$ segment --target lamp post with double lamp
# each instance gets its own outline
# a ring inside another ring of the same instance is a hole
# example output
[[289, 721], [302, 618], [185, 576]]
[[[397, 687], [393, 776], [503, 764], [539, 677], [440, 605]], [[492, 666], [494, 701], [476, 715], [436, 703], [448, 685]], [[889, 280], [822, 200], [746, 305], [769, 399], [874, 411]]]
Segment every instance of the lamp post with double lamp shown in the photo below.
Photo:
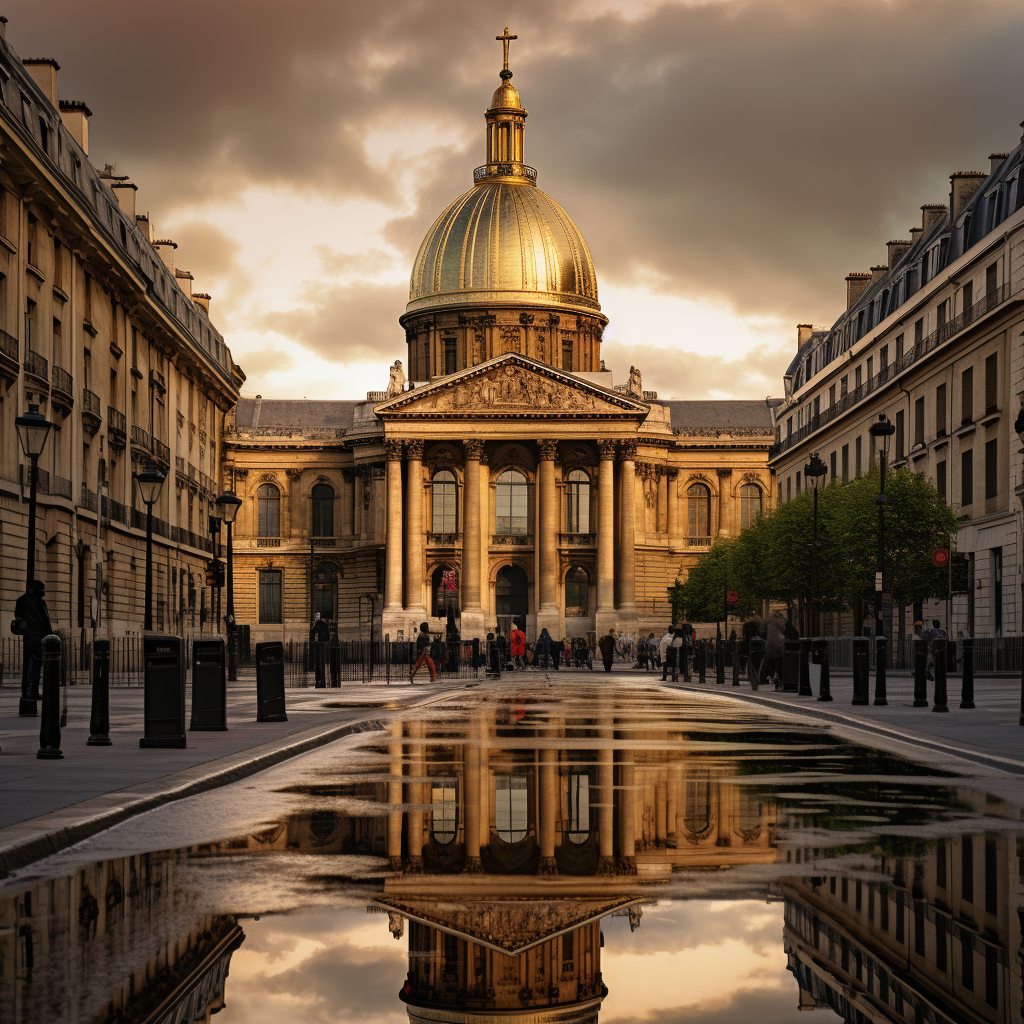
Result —
[[804, 468], [805, 479], [812, 481], [813, 493], [812, 569], [811, 592], [811, 625], [812, 635], [820, 635], [819, 611], [818, 550], [818, 492], [820, 484], [827, 473], [827, 467], [820, 458], [818, 452], [812, 452], [809, 461]]
[[878, 546], [874, 605], [875, 627], [875, 636], [884, 636], [882, 617], [882, 604], [885, 580], [884, 575], [885, 541], [884, 537], [886, 496], [885, 489], [887, 461], [890, 439], [895, 430], [894, 426], [884, 413], [880, 413], [877, 421], [870, 426], [869, 433], [873, 439], [877, 439], [879, 447], [880, 469], [880, 489], [877, 501], [878, 509]]
[[[44, 450], [52, 425], [39, 411], [38, 405], [30, 404], [27, 413], [16, 418], [15, 423], [23, 452], [30, 461], [30, 479], [26, 593], [31, 593], [35, 569], [37, 489], [38, 481], [38, 460]], [[19, 715], [36, 715], [35, 699], [29, 701], [26, 685], [29, 659], [27, 649], [23, 654], [22, 696], [19, 709]]]
[[226, 610], [228, 642], [228, 680], [235, 681], [237, 677], [236, 630], [233, 603], [233, 525], [242, 501], [232, 492], [226, 491], [217, 498], [215, 503], [227, 528], [227, 593]]
[[153, 464], [134, 476], [141, 496], [147, 508], [146, 527], [145, 607], [144, 612], [144, 632], [151, 632], [153, 628], [152, 623], [152, 549], [153, 507], [159, 497], [165, 478], [165, 473]]

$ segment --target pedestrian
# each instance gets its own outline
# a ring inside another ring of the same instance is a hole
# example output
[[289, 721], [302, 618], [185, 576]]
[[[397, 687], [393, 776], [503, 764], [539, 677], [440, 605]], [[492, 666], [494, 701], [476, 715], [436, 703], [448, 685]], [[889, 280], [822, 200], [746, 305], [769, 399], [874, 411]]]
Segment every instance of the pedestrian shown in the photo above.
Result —
[[669, 626], [658, 641], [658, 645], [659, 659], [661, 663], [663, 672], [662, 681], [666, 681], [670, 668], [669, 659], [670, 655], [669, 652], [672, 640], [674, 636], [674, 626]]
[[678, 682], [681, 663], [683, 659], [684, 639], [682, 627], [678, 626], [674, 631], [673, 636], [669, 648], [669, 656], [672, 662], [672, 682]]
[[684, 681], [689, 682], [690, 674], [690, 658], [695, 646], [695, 631], [693, 626], [687, 622], [683, 622], [681, 625], [683, 636], [683, 644], [679, 654], [681, 660], [679, 666], [682, 671]]
[[611, 672], [613, 659], [616, 645], [616, 639], [614, 635], [614, 630], [610, 628], [607, 634], [601, 637], [597, 644], [601, 653], [604, 666], [606, 672]]
[[330, 687], [335, 688], [340, 687], [340, 676], [341, 655], [337, 632], [337, 624], [331, 620], [329, 613], [323, 612], [322, 617], [328, 628], [328, 645], [327, 650], [330, 673]]
[[310, 645], [314, 668], [315, 680], [315, 688], [326, 688], [325, 667], [326, 646], [330, 639], [330, 628], [320, 612], [316, 612], [310, 631]]
[[431, 648], [432, 640], [428, 623], [424, 621], [420, 625], [419, 633], [416, 638], [416, 650], [418, 657], [410, 672], [410, 684], [414, 684], [414, 676], [423, 665], [427, 666], [431, 682], [435, 682], [437, 677], [436, 666], [431, 656]]
[[53, 632], [44, 596], [46, 587], [42, 581], [34, 579], [29, 589], [17, 600], [11, 630], [13, 634], [23, 636], [23, 657], [22, 698], [37, 701], [41, 699], [39, 688], [42, 659], [42, 639]]
[[489, 670], [492, 675], [499, 675], [501, 670], [495, 634], [493, 631], [489, 631], [486, 638], [487, 656], [487, 661], [489, 666]]
[[928, 641], [927, 674], [927, 680], [934, 680], [935, 652], [936, 646], [940, 643], [945, 642], [947, 638], [946, 630], [942, 628], [940, 620], [934, 619], [930, 628], [924, 634]]
[[766, 626], [765, 662], [762, 682], [766, 683], [774, 678], [781, 679], [788, 622], [781, 614], [776, 613], [768, 619]]
[[510, 635], [510, 653], [512, 660], [513, 670], [518, 669], [525, 670], [525, 666], [524, 659], [526, 651], [526, 639], [524, 633], [515, 622], [513, 622]]
[[536, 647], [536, 661], [542, 669], [548, 670], [549, 662], [551, 654], [551, 638], [548, 630], [546, 627], [541, 630]]
[[509, 647], [508, 638], [503, 634], [499, 628], [496, 633], [495, 641], [498, 653], [499, 664], [501, 667], [501, 671], [506, 671], [511, 667], [509, 661]]

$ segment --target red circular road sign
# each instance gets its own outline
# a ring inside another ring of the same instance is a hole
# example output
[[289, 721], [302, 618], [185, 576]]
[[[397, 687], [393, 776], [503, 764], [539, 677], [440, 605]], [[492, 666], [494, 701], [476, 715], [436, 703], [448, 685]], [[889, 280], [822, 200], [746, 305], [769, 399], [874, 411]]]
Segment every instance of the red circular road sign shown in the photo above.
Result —
[[726, 600], [729, 605], [736, 605], [739, 601], [739, 595], [737, 591], [733, 590], [726, 591]]
[[941, 548], [933, 551], [932, 558], [933, 563], [936, 567], [943, 568], [947, 567], [949, 563], [949, 549]]

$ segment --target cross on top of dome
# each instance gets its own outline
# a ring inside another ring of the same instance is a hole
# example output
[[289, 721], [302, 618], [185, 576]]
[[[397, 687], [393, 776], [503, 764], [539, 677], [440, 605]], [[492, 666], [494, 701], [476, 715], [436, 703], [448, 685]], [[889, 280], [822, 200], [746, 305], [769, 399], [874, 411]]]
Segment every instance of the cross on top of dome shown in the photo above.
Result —
[[496, 41], [501, 41], [503, 44], [503, 72], [509, 72], [508, 76], [503, 74], [501, 78], [511, 77], [508, 64], [509, 54], [509, 49], [510, 41], [518, 39], [517, 35], [510, 35], [508, 27], [506, 25], [503, 35], [495, 37]]

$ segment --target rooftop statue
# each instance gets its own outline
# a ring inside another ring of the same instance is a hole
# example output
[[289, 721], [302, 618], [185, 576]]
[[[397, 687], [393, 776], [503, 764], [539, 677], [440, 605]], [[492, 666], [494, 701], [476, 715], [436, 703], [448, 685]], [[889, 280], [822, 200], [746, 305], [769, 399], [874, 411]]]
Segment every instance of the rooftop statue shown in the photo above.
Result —
[[396, 359], [394, 363], [390, 368], [389, 384], [386, 393], [388, 399], [395, 397], [403, 393], [406, 381], [401, 360]]

